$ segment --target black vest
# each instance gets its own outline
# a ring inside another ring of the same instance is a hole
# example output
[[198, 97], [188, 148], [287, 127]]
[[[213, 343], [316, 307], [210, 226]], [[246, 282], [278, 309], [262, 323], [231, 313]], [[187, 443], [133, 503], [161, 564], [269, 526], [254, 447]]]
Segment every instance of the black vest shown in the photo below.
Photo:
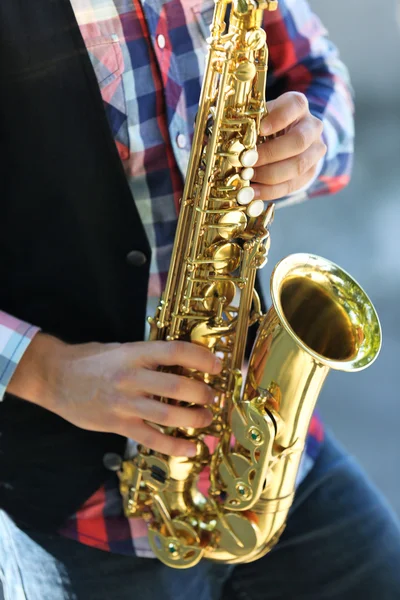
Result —
[[[69, 0], [38, 0], [21, 3], [14, 0], [1, 0], [0, 5], [0, 71], [2, 78], [0, 98], [0, 140], [2, 158], [0, 164], [0, 309], [29, 322], [70, 343], [90, 342], [135, 341], [143, 339], [150, 251], [107, 121], [98, 85]], [[104, 453], [110, 451], [122, 452], [125, 441], [119, 436], [83, 431], [51, 413], [20, 399], [6, 395], [0, 406], [0, 506], [21, 523], [46, 528], [56, 527], [98, 488], [108, 474], [102, 463]], [[139, 266], [128, 262], [126, 257], [133, 249], [143, 253], [148, 260]]]
[[[143, 340], [150, 257], [150, 249], [108, 125], [97, 81], [69, 0], [37, 0], [23, 3], [12, 0], [0, 0], [0, 71], [2, 78], [0, 98], [0, 141], [2, 152], [0, 167], [0, 309], [29, 322], [69, 343]], [[50, 412], [8, 394], [0, 405], [0, 506], [22, 525], [54, 530], [109, 477], [101, 460], [106, 452], [123, 452], [125, 440], [119, 436], [83, 431]], [[148, 260], [129, 262], [126, 257], [134, 249]]]

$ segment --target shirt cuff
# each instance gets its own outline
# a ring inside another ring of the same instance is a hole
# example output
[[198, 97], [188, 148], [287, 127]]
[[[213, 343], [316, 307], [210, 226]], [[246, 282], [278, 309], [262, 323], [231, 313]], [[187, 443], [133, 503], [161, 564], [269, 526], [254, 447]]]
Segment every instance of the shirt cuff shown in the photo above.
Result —
[[2, 400], [7, 387], [16, 368], [24, 353], [34, 336], [41, 329], [18, 319], [4, 312], [0, 311], [0, 401]]

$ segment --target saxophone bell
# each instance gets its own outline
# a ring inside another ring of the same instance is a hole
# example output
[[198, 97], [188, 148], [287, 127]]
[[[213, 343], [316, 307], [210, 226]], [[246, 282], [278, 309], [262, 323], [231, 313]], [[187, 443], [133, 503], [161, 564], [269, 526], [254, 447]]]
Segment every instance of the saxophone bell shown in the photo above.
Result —
[[[268, 468], [262, 472], [262, 492], [252, 496], [256, 500], [241, 505], [241, 510], [251, 510], [257, 523], [259, 544], [246, 557], [245, 562], [256, 560], [268, 552], [280, 537], [293, 499], [301, 459], [311, 418], [324, 381], [331, 369], [347, 372], [356, 372], [365, 369], [375, 361], [381, 348], [381, 327], [374, 306], [362, 288], [348, 273], [332, 262], [312, 254], [293, 254], [280, 261], [272, 273], [270, 284], [272, 305], [261, 321], [250, 359], [244, 390], [242, 404], [247, 405], [261, 404], [266, 419], [273, 420], [276, 431], [268, 461]], [[254, 463], [250, 481], [245, 482], [253, 486], [258, 477], [258, 463]], [[243, 446], [237, 441], [233, 455], [244, 455]], [[255, 427], [254, 418], [247, 426]], [[260, 444], [271, 443], [266, 438]]]

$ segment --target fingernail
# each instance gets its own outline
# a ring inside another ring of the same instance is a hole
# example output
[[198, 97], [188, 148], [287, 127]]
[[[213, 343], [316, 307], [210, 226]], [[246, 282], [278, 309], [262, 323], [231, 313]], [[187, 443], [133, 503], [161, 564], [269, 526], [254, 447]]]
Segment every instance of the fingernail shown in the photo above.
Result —
[[251, 186], [254, 191], [254, 196], [253, 200], [261, 198], [260, 197], [260, 190], [258, 188]]
[[272, 126], [268, 118], [266, 118], [261, 122], [260, 131], [262, 135], [266, 135], [270, 134], [272, 130]]
[[223, 364], [220, 358], [216, 357], [215, 358], [215, 369], [219, 371], [221, 370]]
[[192, 445], [187, 451], [186, 454], [188, 457], [192, 457], [196, 456], [197, 452], [197, 450], [196, 446]]
[[205, 419], [206, 423], [206, 426], [210, 425], [212, 423], [213, 419], [213, 415], [211, 411], [212, 410], [206, 410], [207, 414]]

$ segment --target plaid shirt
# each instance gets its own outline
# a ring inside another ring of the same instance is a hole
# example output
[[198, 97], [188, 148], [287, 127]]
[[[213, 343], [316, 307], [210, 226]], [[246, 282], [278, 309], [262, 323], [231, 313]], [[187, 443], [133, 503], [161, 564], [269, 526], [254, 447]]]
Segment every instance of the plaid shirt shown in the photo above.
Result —
[[[204, 66], [206, 43], [214, 7], [214, 0], [71, 0], [98, 81], [110, 127], [122, 161], [130, 187], [152, 249], [148, 304], [160, 295], [168, 270], [177, 218], [178, 202], [182, 192]], [[268, 94], [270, 98], [289, 90], [301, 91], [307, 95], [311, 112], [323, 121], [325, 142], [328, 149], [317, 176], [305, 190], [279, 201], [281, 205], [337, 191], [348, 182], [352, 161], [353, 141], [352, 100], [347, 74], [334, 46], [325, 37], [326, 31], [305, 0], [281, 0], [278, 12], [267, 14], [264, 25], [268, 36], [270, 59]], [[116, 553], [152, 556], [147, 541], [146, 524], [140, 519], [126, 519], [123, 514], [116, 476], [112, 473], [109, 479], [64, 526], [60, 533], [89, 545]], [[25, 349], [38, 329], [0, 312], [0, 399]], [[312, 420], [298, 480], [299, 483], [314, 463], [323, 436], [323, 427], [315, 415]]]

